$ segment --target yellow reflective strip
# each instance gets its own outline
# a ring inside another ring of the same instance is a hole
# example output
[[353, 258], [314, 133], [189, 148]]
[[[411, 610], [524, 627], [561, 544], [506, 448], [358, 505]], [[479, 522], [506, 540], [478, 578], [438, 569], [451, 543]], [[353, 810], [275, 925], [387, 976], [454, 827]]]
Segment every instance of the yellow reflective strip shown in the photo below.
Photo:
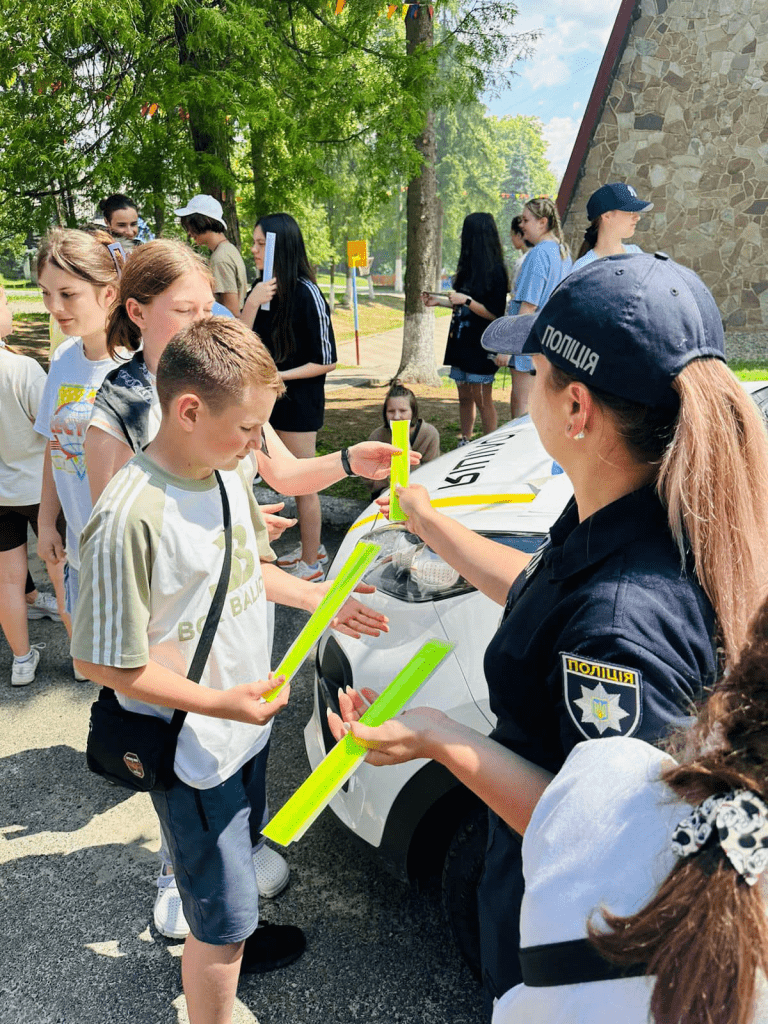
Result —
[[[438, 498], [431, 501], [432, 507], [439, 508], [473, 505], [490, 506], [508, 503], [528, 503], [534, 500], [536, 494], [529, 493], [507, 494], [471, 495]], [[373, 522], [381, 516], [374, 514], [361, 519], [350, 528], [355, 529]], [[390, 521], [383, 517], [382, 526]]]

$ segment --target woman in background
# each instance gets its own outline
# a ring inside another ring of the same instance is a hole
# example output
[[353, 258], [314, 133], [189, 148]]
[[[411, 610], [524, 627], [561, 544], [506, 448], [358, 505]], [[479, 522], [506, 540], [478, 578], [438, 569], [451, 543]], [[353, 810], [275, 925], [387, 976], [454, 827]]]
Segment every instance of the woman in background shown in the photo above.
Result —
[[[565, 242], [558, 212], [553, 201], [547, 197], [539, 197], [527, 201], [520, 218], [524, 239], [533, 247], [525, 259], [515, 286], [514, 296], [507, 310], [507, 315], [529, 314], [535, 312], [544, 305], [555, 288], [571, 270], [572, 262], [569, 249]], [[495, 359], [497, 366], [509, 366], [511, 370], [510, 408], [512, 419], [524, 415], [528, 410], [528, 400], [531, 384], [532, 363], [529, 356], [500, 354]]]
[[426, 306], [445, 305], [452, 307], [453, 311], [444, 359], [451, 367], [450, 376], [457, 384], [461, 435], [458, 446], [466, 445], [472, 438], [478, 408], [484, 435], [497, 427], [497, 417], [492, 397], [492, 388], [496, 370], [480, 340], [488, 323], [503, 315], [509, 284], [498, 228], [491, 213], [477, 212], [466, 216], [462, 229], [460, 254], [452, 290], [444, 298], [422, 292], [422, 300]]
[[641, 248], [633, 244], [623, 244], [623, 240], [633, 236], [641, 214], [654, 208], [652, 203], [639, 199], [633, 187], [621, 183], [606, 184], [591, 195], [587, 205], [587, 214], [590, 224], [584, 234], [584, 240], [572, 269], [576, 270], [606, 256], [642, 252]]

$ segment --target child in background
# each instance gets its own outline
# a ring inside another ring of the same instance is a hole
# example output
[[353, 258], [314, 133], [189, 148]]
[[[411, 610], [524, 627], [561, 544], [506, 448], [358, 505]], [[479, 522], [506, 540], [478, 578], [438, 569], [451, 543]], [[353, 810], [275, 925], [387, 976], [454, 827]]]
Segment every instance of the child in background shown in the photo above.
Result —
[[[176, 747], [174, 785], [151, 796], [169, 842], [178, 886], [190, 928], [182, 959], [182, 980], [191, 1024], [230, 1021], [246, 938], [246, 969], [263, 971], [288, 964], [303, 952], [305, 938], [296, 927], [267, 925], [258, 928], [258, 890], [252, 854], [266, 810], [264, 778], [272, 717], [287, 705], [288, 687], [270, 704], [259, 699], [276, 684], [269, 672], [266, 600], [314, 611], [331, 585], [302, 581], [275, 567], [266, 529], [243, 467], [251, 450], [260, 448], [261, 432], [284, 385], [267, 350], [247, 328], [235, 319], [211, 318], [188, 325], [166, 346], [157, 368], [157, 389], [163, 413], [156, 439], [108, 484], [83, 534], [83, 574], [72, 648], [79, 669], [99, 684], [109, 686], [132, 711], [170, 719], [172, 707], [188, 711]], [[230, 505], [234, 547], [228, 596], [199, 685], [185, 678], [196, 646], [195, 623], [206, 616], [223, 558], [222, 498], [213, 471], [218, 471]], [[350, 636], [375, 635], [387, 627], [385, 617], [350, 598], [342, 608], [333, 625]]]
[[[374, 442], [392, 443], [391, 421], [396, 420], [410, 420], [410, 449], [421, 454], [421, 466], [440, 455], [440, 435], [435, 427], [419, 418], [418, 404], [414, 393], [394, 379], [386, 396], [382, 408], [383, 426], [375, 428], [368, 440]], [[388, 479], [373, 479], [362, 477], [363, 481], [370, 490], [372, 499], [376, 497], [389, 485]]]
[[[0, 625], [14, 654], [10, 685], [22, 687], [34, 681], [43, 643], [30, 646], [27, 619], [46, 617], [60, 619], [55, 600], [50, 594], [37, 594], [27, 568], [27, 540], [28, 524], [36, 532], [42, 480], [45, 441], [35, 432], [33, 425], [45, 386], [46, 374], [35, 359], [9, 351], [2, 339], [12, 332], [12, 316], [3, 287], [0, 286]], [[56, 583], [56, 567], [49, 566], [52, 578]]]
[[[116, 365], [106, 346], [106, 315], [115, 296], [123, 261], [122, 251], [104, 231], [93, 234], [71, 229], [55, 229], [43, 240], [37, 258], [37, 271], [45, 305], [69, 339], [54, 353], [34, 428], [48, 440], [44, 458], [42, 494], [40, 499], [38, 552], [43, 560], [58, 564], [65, 560], [64, 573], [66, 613], [62, 618], [71, 636], [71, 619], [77, 598], [79, 562], [78, 538], [90, 515], [92, 505], [87, 476], [83, 445], [95, 396], [107, 372]], [[55, 524], [62, 510], [67, 522], [66, 549]]]

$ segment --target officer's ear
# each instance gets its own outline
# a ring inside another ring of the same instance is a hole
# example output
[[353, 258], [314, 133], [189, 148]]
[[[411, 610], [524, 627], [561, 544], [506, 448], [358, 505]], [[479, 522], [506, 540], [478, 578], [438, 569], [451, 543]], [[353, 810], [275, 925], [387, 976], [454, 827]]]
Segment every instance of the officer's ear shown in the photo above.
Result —
[[595, 403], [592, 395], [587, 386], [578, 381], [572, 381], [568, 387], [569, 412], [568, 433], [572, 436], [577, 436], [583, 433], [592, 423], [594, 419]]

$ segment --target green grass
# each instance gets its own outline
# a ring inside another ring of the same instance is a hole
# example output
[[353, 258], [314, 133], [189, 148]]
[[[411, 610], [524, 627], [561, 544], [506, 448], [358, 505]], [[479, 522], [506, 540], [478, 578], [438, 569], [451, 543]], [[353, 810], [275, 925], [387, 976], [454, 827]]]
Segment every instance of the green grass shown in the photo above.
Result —
[[14, 321], [23, 322], [48, 323], [49, 315], [47, 312], [14, 312], [13, 317]]
[[768, 364], [760, 360], [734, 360], [729, 362], [729, 367], [740, 380], [749, 381], [768, 379]]

